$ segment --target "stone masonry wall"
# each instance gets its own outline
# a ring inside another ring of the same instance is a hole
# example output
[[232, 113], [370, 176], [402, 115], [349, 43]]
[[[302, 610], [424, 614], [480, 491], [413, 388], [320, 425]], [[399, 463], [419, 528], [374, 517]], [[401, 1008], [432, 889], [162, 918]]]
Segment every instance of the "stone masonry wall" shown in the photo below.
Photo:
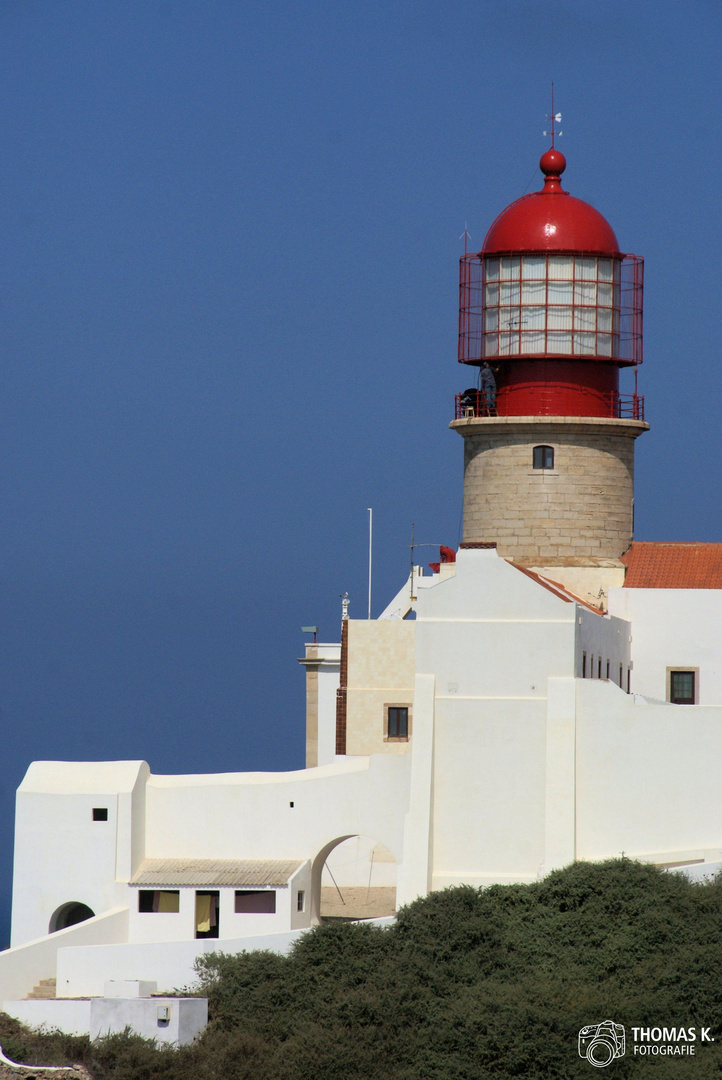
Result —
[[[553, 417], [492, 417], [455, 421], [451, 426], [464, 437], [465, 453], [463, 543], [495, 542], [500, 555], [531, 565], [608, 565], [617, 563], [633, 539], [633, 495], [634, 439], [649, 426], [642, 421]], [[548, 445], [554, 448], [554, 469], [532, 469], [532, 450], [536, 445]]]

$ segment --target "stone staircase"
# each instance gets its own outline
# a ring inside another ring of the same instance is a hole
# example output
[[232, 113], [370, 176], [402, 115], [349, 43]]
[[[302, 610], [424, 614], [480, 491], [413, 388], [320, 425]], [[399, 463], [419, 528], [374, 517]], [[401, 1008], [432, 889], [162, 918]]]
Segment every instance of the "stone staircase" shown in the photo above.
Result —
[[26, 1000], [47, 1000], [56, 998], [56, 978], [49, 978], [47, 979], [42, 979], [27, 996]]

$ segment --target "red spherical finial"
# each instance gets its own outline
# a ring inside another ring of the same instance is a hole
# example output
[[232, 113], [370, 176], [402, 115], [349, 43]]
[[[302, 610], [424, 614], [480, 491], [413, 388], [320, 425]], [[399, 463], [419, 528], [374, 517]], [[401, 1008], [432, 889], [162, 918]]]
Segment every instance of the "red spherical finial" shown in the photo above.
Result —
[[548, 177], [552, 177], [559, 178], [566, 167], [566, 160], [563, 154], [557, 149], [552, 147], [541, 156], [539, 164], [542, 172]]

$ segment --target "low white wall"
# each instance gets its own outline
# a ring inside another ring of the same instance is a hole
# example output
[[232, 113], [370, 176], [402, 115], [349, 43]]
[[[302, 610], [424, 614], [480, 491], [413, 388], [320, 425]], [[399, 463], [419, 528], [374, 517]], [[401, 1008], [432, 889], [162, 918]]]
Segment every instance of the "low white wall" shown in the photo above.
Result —
[[[3, 1011], [33, 1029], [57, 1029], [69, 1035], [88, 1035], [94, 1040], [107, 1035], [124, 1031], [126, 1027], [145, 1038], [150, 1038], [161, 1044], [187, 1045], [199, 1036], [207, 1025], [208, 1003], [206, 998], [171, 998], [148, 997], [131, 999], [115, 998], [27, 1000], [3, 1002]], [[169, 1007], [169, 1021], [158, 1021], [158, 1006]]]
[[91, 1000], [58, 1000], [50, 999], [48, 1000], [34, 1000], [4, 1001], [2, 1008], [5, 1013], [15, 1018], [30, 1028], [37, 1029], [44, 1026], [50, 1029], [57, 1029], [69, 1035], [90, 1035], [90, 1022]]
[[69, 947], [59, 951], [57, 963], [57, 997], [103, 997], [105, 983], [110, 980], [156, 980], [159, 993], [170, 993], [193, 985], [197, 980], [194, 965], [195, 958], [209, 952], [237, 953], [246, 950], [266, 949], [285, 955], [304, 930], [297, 930], [284, 933], [219, 941], [214, 939], [136, 944], [95, 945], [89, 948]]
[[128, 908], [116, 908], [86, 921], [31, 942], [0, 952], [0, 1001], [17, 1000], [25, 997], [41, 979], [51, 978], [55, 975], [58, 952], [66, 946], [92, 946], [100, 943], [128, 941]]

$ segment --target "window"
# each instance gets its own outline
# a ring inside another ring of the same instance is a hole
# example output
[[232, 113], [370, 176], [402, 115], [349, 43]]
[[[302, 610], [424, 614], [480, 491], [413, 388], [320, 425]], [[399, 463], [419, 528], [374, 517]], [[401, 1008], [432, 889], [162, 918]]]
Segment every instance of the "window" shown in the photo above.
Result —
[[[235, 913], [276, 913], [276, 895], [275, 890], [235, 890]], [[298, 894], [302, 897], [303, 893]]]
[[606, 679], [609, 680], [610, 678], [610, 661], [611, 660], [607, 659], [606, 664]]
[[386, 741], [407, 741], [410, 735], [410, 709], [409, 705], [389, 704], [384, 706], [384, 737]]
[[582, 656], [582, 678], [587, 678], [587, 655], [586, 651], [583, 651]]
[[545, 445], [541, 445], [533, 447], [533, 468], [536, 470], [550, 470], [554, 468], [554, 451], [553, 447]]
[[691, 705], [696, 703], [697, 674], [696, 670], [669, 670], [669, 689], [668, 700], [672, 703], [684, 705]]
[[598, 679], [602, 679], [602, 660], [601, 655], [598, 659], [598, 664], [597, 675]]
[[179, 890], [139, 890], [138, 911], [142, 913], [179, 913]]
[[619, 687], [623, 689], [623, 664], [620, 663], [619, 668]]
[[302, 913], [305, 909], [305, 890], [298, 890], [297, 897], [297, 911]]
[[105, 807], [94, 807], [92, 810], [92, 821], [108, 821], [108, 809]]

